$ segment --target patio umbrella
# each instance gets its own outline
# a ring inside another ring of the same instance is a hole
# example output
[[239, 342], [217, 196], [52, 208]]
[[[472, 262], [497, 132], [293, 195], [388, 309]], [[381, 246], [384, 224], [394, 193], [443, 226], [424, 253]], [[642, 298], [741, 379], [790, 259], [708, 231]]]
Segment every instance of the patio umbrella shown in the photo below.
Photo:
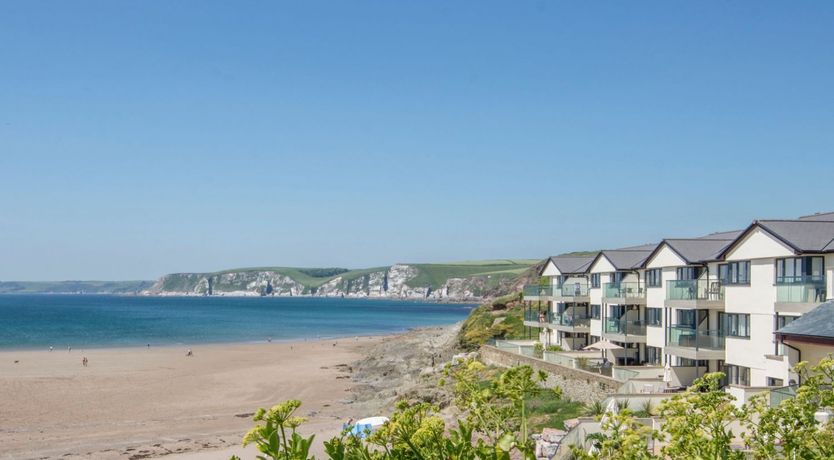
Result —
[[624, 349], [624, 348], [609, 341], [605, 340], [601, 340], [583, 348], [585, 350], [597, 350], [602, 351], [604, 357], [607, 361], [607, 350], [613, 350]]
[[667, 388], [672, 380], [672, 370], [670, 364], [667, 362], [664, 368], [663, 381], [666, 384]]

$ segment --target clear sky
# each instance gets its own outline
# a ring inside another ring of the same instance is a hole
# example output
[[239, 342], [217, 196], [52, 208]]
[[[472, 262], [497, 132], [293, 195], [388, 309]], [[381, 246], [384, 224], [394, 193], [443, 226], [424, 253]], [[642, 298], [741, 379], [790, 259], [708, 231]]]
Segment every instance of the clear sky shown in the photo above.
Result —
[[37, 1], [0, 2], [0, 280], [152, 279], [168, 272], [268, 265], [365, 267], [407, 262], [519, 257], [538, 258], [565, 251], [614, 247], [744, 227], [754, 218], [790, 217], [834, 208], [834, 2], [735, 1], [695, 2], [439, 2]]

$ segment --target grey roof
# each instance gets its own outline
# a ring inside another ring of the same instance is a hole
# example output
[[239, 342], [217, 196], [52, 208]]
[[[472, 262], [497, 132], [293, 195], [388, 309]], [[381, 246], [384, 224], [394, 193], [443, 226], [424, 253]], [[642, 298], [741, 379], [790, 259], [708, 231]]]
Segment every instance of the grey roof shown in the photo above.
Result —
[[734, 240], [744, 232], [744, 230], [732, 230], [734, 231], [717, 232], [702, 236], [697, 238], [703, 240]]
[[587, 272], [597, 255], [596, 253], [588, 256], [573, 256], [567, 255], [561, 256], [553, 256], [549, 258], [549, 261], [553, 263], [562, 274], [583, 273]]
[[608, 259], [617, 270], [629, 270], [639, 268], [648, 257], [655, 249], [659, 245], [656, 243], [619, 249], [607, 250], [601, 251], [597, 258], [603, 255]]
[[821, 212], [810, 215], [802, 216], [797, 220], [810, 221], [834, 221], [834, 212]]
[[784, 242], [798, 252], [823, 252], [834, 251], [834, 221], [806, 220], [763, 220], [757, 221], [753, 225], [758, 225]]
[[735, 239], [667, 239], [662, 242], [667, 244], [688, 263], [692, 264], [706, 262], [704, 261], [714, 260], [721, 251], [732, 243]]
[[827, 301], [777, 331], [777, 335], [785, 335], [834, 338], [834, 301]]

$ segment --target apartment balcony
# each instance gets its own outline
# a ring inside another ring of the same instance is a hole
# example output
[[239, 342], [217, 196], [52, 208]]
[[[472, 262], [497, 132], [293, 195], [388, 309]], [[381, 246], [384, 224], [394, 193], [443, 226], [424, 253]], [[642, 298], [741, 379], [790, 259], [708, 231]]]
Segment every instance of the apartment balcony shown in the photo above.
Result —
[[642, 283], [634, 282], [620, 282], [618, 283], [605, 283], [603, 286], [603, 302], [611, 304], [646, 305], [646, 288]]
[[566, 282], [560, 287], [553, 290], [552, 299], [557, 302], [576, 303], [586, 303], [590, 302], [589, 287], [587, 280], [574, 282]]
[[646, 322], [638, 320], [636, 321], [630, 321], [622, 319], [607, 319], [604, 321], [603, 336], [610, 340], [625, 343], [646, 343]]
[[551, 327], [556, 330], [567, 332], [587, 333], [590, 332], [590, 317], [583, 313], [577, 313], [565, 312], [560, 315], [554, 315], [551, 320]]
[[524, 314], [523, 324], [526, 326], [540, 328], [550, 327], [554, 316], [552, 312], [548, 310], [543, 311], [531, 310], [527, 310]]
[[775, 304], [775, 311], [781, 313], [806, 313], [826, 300], [827, 295], [826, 288], [826, 281], [824, 277], [800, 276], [802, 277], [792, 277], [788, 279], [777, 280], [776, 287], [777, 298]]
[[665, 306], [671, 308], [712, 309], [723, 310], [725, 305], [725, 290], [722, 282], [715, 279], [700, 279], [696, 280], [671, 280], [666, 282], [667, 288]]
[[553, 294], [553, 290], [552, 286], [548, 285], [526, 285], [523, 289], [524, 300], [529, 301], [543, 301], [550, 300], [550, 298]]
[[669, 328], [669, 340], [666, 347], [666, 352], [679, 357], [703, 360], [725, 359], [725, 335], [723, 331], [717, 330], [699, 330], [689, 326], [682, 326], [674, 325]]

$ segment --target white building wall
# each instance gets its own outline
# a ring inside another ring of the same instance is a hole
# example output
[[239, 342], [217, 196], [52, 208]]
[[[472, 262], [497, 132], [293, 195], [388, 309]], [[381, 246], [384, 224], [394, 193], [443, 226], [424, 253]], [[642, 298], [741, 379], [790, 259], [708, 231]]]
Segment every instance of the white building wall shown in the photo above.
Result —
[[780, 257], [790, 257], [795, 255], [789, 248], [760, 229], [756, 229], [727, 254], [726, 261], [750, 260], [750, 285], [729, 285], [725, 287], [725, 313], [744, 313], [750, 315], [750, 339], [726, 337], [726, 363], [750, 368], [750, 386], [766, 386], [768, 376], [789, 381], [788, 363], [769, 360], [765, 356], [775, 354], [775, 341], [774, 337], [776, 289], [775, 284], [775, 258]]
[[665, 325], [673, 323], [667, 319], [667, 313], [664, 306], [665, 302], [668, 283], [677, 279], [676, 267], [687, 265], [686, 262], [671, 249], [667, 245], [663, 244], [650, 260], [647, 261], [646, 269], [652, 269], [659, 268], [662, 270], [661, 279], [661, 287], [657, 288], [647, 288], [647, 307], [652, 308], [660, 308], [662, 312], [661, 327], [647, 326], [647, 346], [657, 347], [662, 349], [665, 348], [666, 332]]

